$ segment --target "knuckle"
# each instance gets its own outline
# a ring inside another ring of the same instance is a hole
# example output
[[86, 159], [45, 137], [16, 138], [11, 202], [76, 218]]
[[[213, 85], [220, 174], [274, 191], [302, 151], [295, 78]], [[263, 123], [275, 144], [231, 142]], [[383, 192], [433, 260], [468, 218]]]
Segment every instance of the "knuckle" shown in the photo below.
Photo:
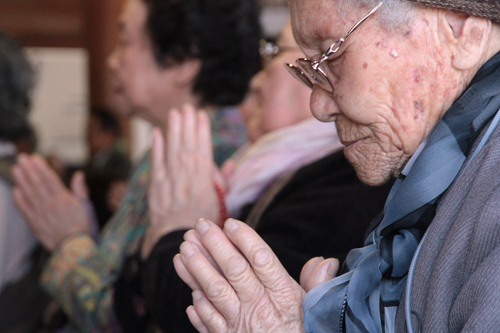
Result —
[[249, 267], [249, 265], [245, 258], [240, 255], [231, 255], [227, 260], [226, 267], [226, 276], [232, 280], [233, 281], [237, 281], [243, 279]]
[[270, 249], [266, 248], [258, 248], [252, 253], [251, 260], [253, 264], [253, 266], [257, 269], [264, 269], [272, 266], [274, 253], [272, 253]]
[[230, 298], [230, 294], [231, 288], [229, 284], [225, 281], [220, 279], [214, 279], [216, 280], [209, 281], [206, 288], [205, 292], [207, 297], [212, 300], [215, 299], [222, 301]]

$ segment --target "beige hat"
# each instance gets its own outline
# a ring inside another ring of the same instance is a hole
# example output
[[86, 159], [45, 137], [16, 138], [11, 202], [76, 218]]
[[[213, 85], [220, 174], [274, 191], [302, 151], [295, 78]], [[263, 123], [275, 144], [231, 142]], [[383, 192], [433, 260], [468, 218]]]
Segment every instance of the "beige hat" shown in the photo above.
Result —
[[436, 7], [455, 10], [467, 13], [472, 15], [486, 18], [491, 20], [497, 23], [500, 23], [500, 0], [407, 0], [413, 2], [414, 2], [432, 7]]

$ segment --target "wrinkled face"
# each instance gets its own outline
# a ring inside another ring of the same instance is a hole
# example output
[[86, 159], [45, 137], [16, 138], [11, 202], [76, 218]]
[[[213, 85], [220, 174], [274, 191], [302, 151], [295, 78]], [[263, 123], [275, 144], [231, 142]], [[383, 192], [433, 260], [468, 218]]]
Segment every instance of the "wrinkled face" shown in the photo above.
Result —
[[254, 141], [264, 134], [299, 122], [311, 116], [309, 109], [309, 89], [297, 80], [290, 76], [283, 64], [286, 62], [292, 62], [298, 57], [303, 57], [303, 54], [297, 45], [293, 37], [291, 26], [287, 25], [282, 32], [276, 44], [281, 50], [266, 64], [264, 69], [254, 76], [250, 84], [250, 88], [249, 93], [240, 107], [241, 112], [245, 120], [247, 126], [247, 130], [250, 140]]
[[[310, 104], [313, 114], [322, 121], [335, 121], [340, 140], [345, 146], [345, 155], [354, 166], [360, 179], [369, 185], [379, 185], [398, 175], [408, 160], [450, 105], [449, 83], [454, 80], [456, 74], [452, 72], [450, 60], [432, 29], [434, 11], [419, 9], [416, 13], [414, 22], [393, 32], [384, 29], [378, 22], [376, 13], [366, 21], [348, 38], [336, 55], [322, 64], [335, 90], [330, 94], [316, 85], [311, 95]], [[372, 8], [353, 8], [346, 21], [341, 21], [337, 10], [338, 6], [336, 0], [291, 0], [292, 23], [296, 40], [308, 58], [317, 60], [331, 44], [343, 36], [358, 20], [369, 12]]]
[[131, 112], [153, 123], [158, 123], [158, 109], [168, 110], [171, 106], [168, 102], [172, 100], [169, 94], [173, 89], [172, 68], [164, 68], [158, 65], [155, 59], [152, 44], [146, 32], [145, 24], [147, 16], [147, 8], [142, 0], [127, 0], [119, 21], [120, 34], [118, 43], [113, 52], [108, 59], [108, 65], [113, 75], [113, 91], [118, 102]]

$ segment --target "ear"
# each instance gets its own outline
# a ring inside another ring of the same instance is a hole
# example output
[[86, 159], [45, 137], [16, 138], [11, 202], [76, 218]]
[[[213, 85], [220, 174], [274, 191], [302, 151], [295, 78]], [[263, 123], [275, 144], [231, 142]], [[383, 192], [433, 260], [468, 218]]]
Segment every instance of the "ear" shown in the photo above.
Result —
[[201, 69], [202, 63], [201, 59], [186, 59], [181, 63], [175, 66], [175, 71], [174, 80], [181, 86], [187, 86], [192, 85], [199, 73]]
[[473, 16], [469, 16], [465, 14], [453, 11], [446, 10], [444, 13], [444, 19], [447, 26], [445, 29], [445, 37], [452, 49], [452, 63], [455, 68], [459, 70], [467, 70], [476, 67], [480, 62], [487, 50], [492, 24], [490, 20]]

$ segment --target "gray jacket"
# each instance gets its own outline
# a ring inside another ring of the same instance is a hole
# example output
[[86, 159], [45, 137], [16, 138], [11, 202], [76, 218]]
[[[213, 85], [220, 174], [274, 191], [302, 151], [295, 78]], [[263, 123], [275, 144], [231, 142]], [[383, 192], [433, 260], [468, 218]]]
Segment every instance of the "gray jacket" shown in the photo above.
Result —
[[[470, 164], [461, 177], [455, 180], [446, 193], [437, 209], [437, 213], [428, 231], [417, 260], [411, 295], [412, 326], [415, 332], [441, 332], [500, 332], [500, 126], [495, 129], [487, 144]], [[405, 314], [406, 296], [404, 294], [396, 317], [396, 332], [406, 332]]]

